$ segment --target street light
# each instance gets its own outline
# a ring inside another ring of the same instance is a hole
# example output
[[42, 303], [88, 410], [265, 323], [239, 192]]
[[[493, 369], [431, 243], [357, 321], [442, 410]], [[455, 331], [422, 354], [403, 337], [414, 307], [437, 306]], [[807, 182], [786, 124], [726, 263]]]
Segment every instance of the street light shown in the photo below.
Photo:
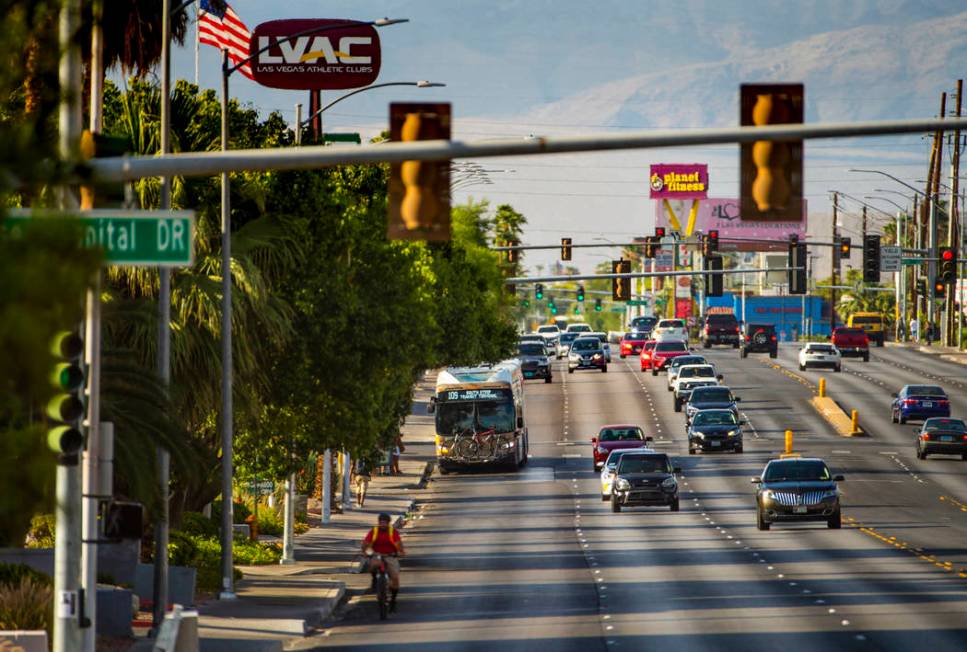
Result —
[[[219, 594], [219, 599], [235, 600], [233, 570], [233, 525], [232, 516], [233, 494], [232, 487], [233, 471], [232, 320], [230, 181], [228, 172], [222, 172], [221, 177], [222, 301], [221, 332], [222, 378], [221, 433], [222, 455], [222, 517], [220, 542], [221, 554], [222, 589]], [[229, 64], [228, 50], [223, 48], [221, 114], [221, 151], [227, 152], [229, 139], [228, 118], [229, 76], [281, 41], [277, 41], [254, 52], [234, 65]], [[288, 41], [303, 36], [363, 25], [379, 27], [408, 22], [408, 19], [395, 19], [384, 18], [366, 22], [353, 21], [314, 27], [285, 37], [282, 41]]]
[[[336, 104], [352, 96], [365, 92], [381, 88], [397, 86], [411, 86], [419, 88], [430, 88], [445, 87], [446, 83], [432, 82], [424, 80], [414, 82], [389, 82], [372, 85], [357, 89], [341, 96], [321, 108], [304, 120], [300, 120], [301, 104], [297, 105], [296, 144], [301, 146], [301, 135], [302, 127], [310, 123], [318, 116]], [[320, 123], [319, 136], [324, 138], [320, 117]]]

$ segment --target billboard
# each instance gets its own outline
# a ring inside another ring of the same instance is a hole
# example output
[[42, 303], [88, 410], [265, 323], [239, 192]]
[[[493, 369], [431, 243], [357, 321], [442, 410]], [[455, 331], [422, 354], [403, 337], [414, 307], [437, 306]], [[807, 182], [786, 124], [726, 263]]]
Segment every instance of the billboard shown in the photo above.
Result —
[[[719, 249], [725, 251], [755, 251], [786, 250], [790, 234], [796, 234], [801, 241], [806, 238], [807, 223], [806, 216], [807, 212], [806, 199], [802, 200], [802, 221], [776, 222], [754, 222], [744, 221], [740, 213], [740, 203], [738, 199], [709, 198], [699, 203], [695, 226], [695, 232], [707, 233], [712, 229], [719, 230]], [[664, 209], [662, 202], [656, 202], [656, 226], [671, 230], [667, 213]], [[687, 213], [687, 207], [676, 208], [676, 214]]]
[[[381, 62], [380, 42], [376, 29], [372, 25], [341, 19], [288, 19], [265, 22], [257, 26], [251, 34], [250, 51], [255, 52], [268, 48], [254, 59], [251, 64], [255, 81], [266, 87], [295, 90], [334, 90], [358, 88], [372, 84], [378, 78]], [[333, 25], [349, 25], [341, 28], [333, 29]]]
[[650, 166], [650, 173], [649, 182], [651, 199], [706, 199], [708, 191], [708, 169], [707, 164], [655, 164]]

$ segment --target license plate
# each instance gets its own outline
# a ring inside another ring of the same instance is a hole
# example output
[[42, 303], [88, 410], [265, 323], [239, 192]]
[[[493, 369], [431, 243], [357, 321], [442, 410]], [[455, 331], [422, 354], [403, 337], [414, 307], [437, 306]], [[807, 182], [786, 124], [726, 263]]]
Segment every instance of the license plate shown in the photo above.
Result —
[[946, 442], [951, 442], [955, 439], [951, 436], [941, 436], [941, 441]]
[[799, 505], [801, 506], [795, 506], [794, 508], [794, 512], [798, 514], [803, 514], [807, 513], [807, 506], [803, 505]]
[[535, 375], [534, 372], [525, 372], [524, 375], [526, 378], [530, 378], [534, 376]]
[[714, 447], [719, 447], [721, 446], [721, 442], [719, 441], [711, 441], [710, 443], [711, 447], [716, 448]]
[[922, 404], [923, 407], [928, 407], [926, 408], [933, 407], [933, 402], [931, 401], [923, 401]]

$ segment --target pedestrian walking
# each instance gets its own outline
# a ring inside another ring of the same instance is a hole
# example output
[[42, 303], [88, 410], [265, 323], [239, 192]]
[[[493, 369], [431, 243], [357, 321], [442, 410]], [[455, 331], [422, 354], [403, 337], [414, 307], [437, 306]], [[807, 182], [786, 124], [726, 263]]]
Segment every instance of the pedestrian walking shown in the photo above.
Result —
[[371, 466], [367, 458], [361, 457], [356, 460], [355, 467], [356, 502], [358, 507], [363, 508], [371, 477]]
[[391, 469], [390, 471], [392, 475], [401, 475], [401, 471], [399, 465], [400, 457], [401, 453], [405, 451], [405, 447], [402, 441], [402, 435], [397, 435], [395, 440], [393, 452], [391, 458]]
[[910, 321], [909, 331], [911, 340], [915, 342], [919, 342], [919, 321], [917, 317], [913, 317]]

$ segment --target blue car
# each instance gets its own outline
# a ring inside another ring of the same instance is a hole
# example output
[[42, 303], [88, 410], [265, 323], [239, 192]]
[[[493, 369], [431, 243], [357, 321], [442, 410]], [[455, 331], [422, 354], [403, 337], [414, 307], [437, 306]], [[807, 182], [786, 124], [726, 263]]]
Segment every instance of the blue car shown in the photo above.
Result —
[[905, 385], [894, 397], [891, 408], [891, 416], [894, 423], [905, 423], [911, 419], [925, 419], [933, 417], [950, 417], [950, 399], [942, 387], [931, 385]]

